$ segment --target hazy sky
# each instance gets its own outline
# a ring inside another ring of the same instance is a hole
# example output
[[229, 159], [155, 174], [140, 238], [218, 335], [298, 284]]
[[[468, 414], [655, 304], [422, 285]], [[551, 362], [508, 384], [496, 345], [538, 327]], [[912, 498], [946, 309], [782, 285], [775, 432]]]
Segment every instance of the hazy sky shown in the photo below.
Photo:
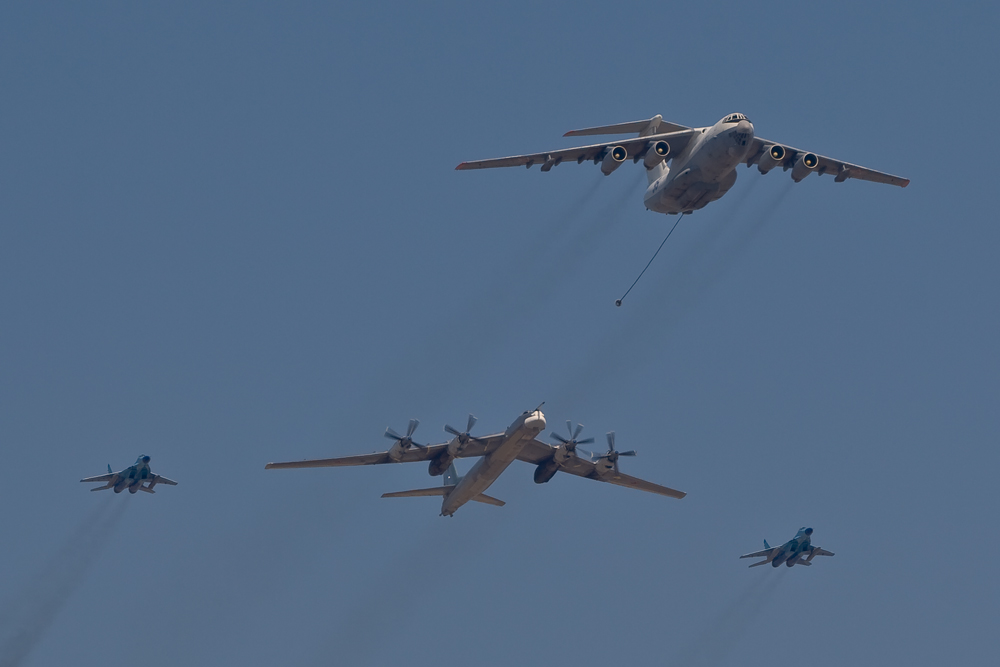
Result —
[[[0, 502], [0, 665], [441, 665], [643, 664], [742, 665], [975, 664], [995, 661], [1000, 584], [995, 574], [1000, 377], [996, 189], [999, 11], [995, 3], [715, 3], [174, 3], [8, 3], [0, 13]], [[727, 197], [684, 220], [622, 308], [613, 307], [675, 220], [643, 210], [643, 169], [629, 163], [606, 179], [593, 164], [456, 173], [458, 162], [573, 145], [565, 130], [651, 117], [705, 126], [736, 110], [751, 117], [758, 135], [913, 179], [908, 189], [814, 176], [793, 187], [787, 173], [746, 170]], [[614, 428], [620, 448], [640, 451], [624, 470], [690, 493], [679, 501], [561, 475], [535, 486], [530, 465], [515, 463], [490, 490], [506, 507], [473, 504], [441, 519], [439, 499], [381, 500], [381, 493], [438, 484], [423, 465], [265, 472], [267, 461], [363, 453], [387, 447], [382, 431], [419, 417], [418, 441], [444, 442], [443, 425], [478, 415], [477, 434], [494, 433], [543, 400], [550, 427], [578, 420], [598, 439]], [[748, 570], [738, 555], [789, 539], [804, 524], [815, 528], [814, 543], [837, 553], [809, 568]], [[89, 493], [78, 479], [129, 465], [142, 453], [179, 485], [136, 496]]]

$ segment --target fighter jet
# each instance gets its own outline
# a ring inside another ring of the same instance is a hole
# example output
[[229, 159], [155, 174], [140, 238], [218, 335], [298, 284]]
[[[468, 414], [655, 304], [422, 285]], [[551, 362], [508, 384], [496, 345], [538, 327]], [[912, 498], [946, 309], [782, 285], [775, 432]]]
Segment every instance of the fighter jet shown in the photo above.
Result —
[[141, 455], [133, 466], [116, 473], [112, 471], [110, 464], [108, 466], [108, 474], [91, 477], [80, 480], [82, 482], [106, 482], [104, 486], [95, 487], [90, 491], [98, 491], [112, 488], [117, 495], [127, 488], [130, 493], [134, 494], [140, 490], [149, 493], [155, 493], [153, 487], [158, 484], [177, 485], [177, 482], [151, 472], [149, 465], [150, 457], [146, 455]]
[[755, 136], [754, 126], [745, 115], [733, 112], [711, 126], [693, 128], [665, 121], [658, 114], [651, 119], [569, 131], [564, 136], [602, 135], [638, 133], [638, 138], [509, 157], [463, 162], [455, 168], [461, 170], [541, 164], [541, 171], [547, 171], [564, 162], [593, 161], [608, 176], [630, 158], [634, 163], [643, 162], [649, 184], [643, 196], [646, 209], [665, 214], [689, 214], [720, 198], [731, 189], [737, 178], [736, 168], [739, 164], [756, 165], [762, 175], [778, 167], [788, 172], [796, 183], [813, 173], [834, 175], [836, 183], [851, 178], [905, 187], [909, 180], [824, 156]]
[[802, 527], [793, 539], [778, 547], [772, 547], [764, 540], [765, 550], [743, 555], [739, 558], [753, 558], [764, 557], [765, 560], [750, 565], [751, 568], [769, 563], [776, 568], [784, 562], [788, 568], [798, 564], [810, 567], [812, 559], [816, 556], [834, 556], [834, 554], [821, 548], [811, 546], [811, 536], [813, 532], [812, 528]]
[[[609, 434], [609, 452], [596, 458], [578, 456], [577, 445], [592, 442], [592, 438], [580, 440], [582, 424], [573, 429], [568, 421], [569, 438], [553, 433], [552, 437], [558, 444], [554, 446], [536, 439], [547, 426], [540, 406], [534, 410], [525, 411], [502, 433], [474, 437], [470, 433], [477, 420], [470, 414], [465, 432], [448, 425], [443, 428], [454, 437], [450, 442], [434, 445], [417, 444], [412, 437], [420, 421], [411, 419], [405, 437], [388, 428], [384, 436], [396, 442], [388, 451], [356, 456], [266, 464], [265, 469], [332, 467], [428, 461], [430, 476], [444, 475], [443, 486], [383, 494], [383, 498], [442, 496], [441, 516], [451, 516], [470, 500], [502, 507], [505, 503], [484, 493], [515, 459], [535, 465], [534, 481], [539, 484], [547, 482], [559, 471], [586, 478], [682, 499], [686, 493], [636, 478], [620, 472], [618, 466], [618, 456], [635, 456], [634, 452], [619, 452], [615, 450], [613, 433]], [[454, 465], [456, 458], [482, 457], [464, 477], [459, 476]]]

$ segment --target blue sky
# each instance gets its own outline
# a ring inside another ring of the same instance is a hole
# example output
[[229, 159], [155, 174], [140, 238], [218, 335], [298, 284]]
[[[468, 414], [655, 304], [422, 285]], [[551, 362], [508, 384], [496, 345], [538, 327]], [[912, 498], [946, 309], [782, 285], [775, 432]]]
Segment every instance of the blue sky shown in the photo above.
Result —
[[[1000, 371], [995, 185], [998, 9], [989, 3], [846, 3], [836, 5], [699, 3], [297, 4], [8, 4], [0, 22], [0, 410], [2, 541], [0, 657], [4, 664], [103, 664], [124, 652], [145, 665], [479, 664], [770, 664], [782, 658], [822, 665], [989, 661], [1000, 596], [990, 559], [1000, 546], [996, 533]], [[681, 224], [622, 308], [614, 306], [674, 220], [642, 210], [642, 169], [629, 164], [605, 179], [592, 165], [455, 173], [459, 161], [570, 146], [568, 129], [651, 117], [704, 126], [735, 110], [749, 115], [758, 135], [913, 179], [908, 189], [812, 177], [791, 188], [787, 174], [741, 169], [734, 191]], [[613, 428], [621, 448], [639, 450], [626, 471], [689, 492], [681, 502], [560, 475], [539, 487], [518, 462], [490, 489], [507, 507], [468, 506], [446, 520], [433, 500], [381, 500], [380, 493], [434, 484], [422, 465], [339, 470], [263, 471], [266, 461], [362, 453], [386, 446], [382, 431], [419, 417], [418, 441], [444, 442], [443, 424], [477, 414], [480, 433], [495, 432], [543, 400], [550, 427], [578, 420], [597, 438]], [[179, 485], [142, 498], [90, 494], [77, 479], [130, 465], [141, 452]], [[804, 524], [837, 556], [810, 568], [749, 570], [737, 555], [788, 539]]]

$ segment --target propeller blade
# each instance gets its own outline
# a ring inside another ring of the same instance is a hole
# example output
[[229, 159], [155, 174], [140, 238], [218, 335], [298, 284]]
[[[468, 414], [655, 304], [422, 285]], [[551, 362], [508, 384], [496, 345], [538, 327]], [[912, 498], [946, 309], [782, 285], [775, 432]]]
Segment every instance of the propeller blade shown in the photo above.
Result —
[[610, 451], [614, 451], [615, 447], [615, 432], [611, 431], [606, 434], [607, 439], [609, 446]]
[[628, 450], [630, 451], [619, 452], [619, 456], [636, 456], [637, 452], [634, 450]]
[[592, 437], [576, 441], [578, 445], [579, 444], [587, 444], [594, 443], [595, 439]]
[[407, 437], [413, 436], [412, 435], [419, 424], [419, 420], [411, 419], [408, 426], [407, 433]]
[[576, 429], [575, 430], [572, 434], [572, 439], [575, 440], [578, 438], [584, 427], [582, 424], [578, 424]]
[[463, 434], [453, 427], [449, 425], [445, 425], [444, 430], [449, 433], [455, 436], [460, 436]]
[[571, 441], [562, 436], [555, 432], [550, 433], [550, 438], [557, 440], [561, 443], [567, 444]]
[[468, 419], [466, 433], [470, 432], [473, 427], [476, 423], [477, 419], [474, 415], [470, 413]]
[[619, 468], [618, 463], [616, 458], [613, 463], [613, 467], [615, 474], [619, 474]]
[[404, 438], [401, 436], [392, 429], [391, 428], [387, 428], [384, 434], [384, 437], [391, 439], [397, 440], [398, 441]]
[[594, 453], [584, 449], [578, 447], [576, 450], [578, 454], [582, 453], [592, 462], [596, 460]]

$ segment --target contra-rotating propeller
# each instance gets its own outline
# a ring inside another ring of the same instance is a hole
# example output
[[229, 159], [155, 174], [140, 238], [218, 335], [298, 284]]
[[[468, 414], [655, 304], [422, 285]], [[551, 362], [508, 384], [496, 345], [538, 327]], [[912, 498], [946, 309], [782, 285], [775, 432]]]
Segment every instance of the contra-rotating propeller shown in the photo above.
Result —
[[407, 431], [405, 436], [401, 436], [392, 429], [388, 427], [384, 434], [385, 437], [397, 441], [401, 446], [405, 450], [412, 446], [422, 449], [427, 447], [413, 441], [412, 436], [419, 424], [419, 420], [415, 419], [410, 419], [408, 426]]
[[468, 417], [467, 427], [465, 432], [460, 432], [455, 428], [446, 424], [443, 429], [450, 434], [458, 438], [459, 444], [463, 446], [467, 444], [470, 440], [478, 442], [481, 442], [480, 438], [470, 435], [470, 431], [477, 422], [477, 418], [470, 413]]
[[[566, 424], [570, 438], [568, 439], [553, 431], [550, 433], [550, 437], [564, 445], [566, 450], [575, 453], [578, 444], [583, 444], [594, 443], [594, 438], [579, 439], [579, 436], [585, 426], [579, 423], [574, 431], [571, 421], [567, 420]], [[581, 449], [581, 452], [586, 452]]]
[[607, 433], [607, 440], [609, 445], [609, 449], [607, 453], [594, 459], [595, 462], [606, 458], [612, 465], [615, 473], [619, 473], [618, 460], [619, 456], [636, 456], [637, 454], [634, 450], [624, 451], [617, 451], [615, 448], [615, 434], [613, 431]]

